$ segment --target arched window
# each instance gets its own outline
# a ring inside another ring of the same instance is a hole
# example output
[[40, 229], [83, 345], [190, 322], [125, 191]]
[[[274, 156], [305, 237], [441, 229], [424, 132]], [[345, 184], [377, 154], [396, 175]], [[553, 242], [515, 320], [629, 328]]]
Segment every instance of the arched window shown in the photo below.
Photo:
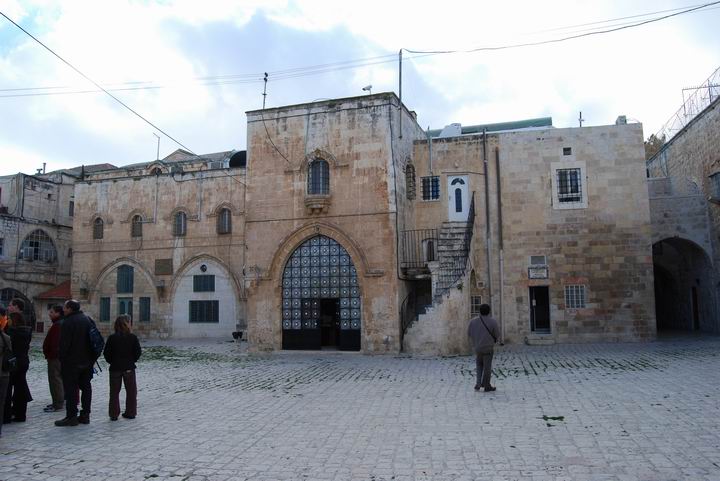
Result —
[[310, 163], [308, 171], [308, 194], [315, 195], [325, 195], [329, 194], [329, 166], [328, 162], [322, 159], [315, 159]]
[[143, 234], [142, 229], [142, 218], [139, 214], [132, 217], [131, 226], [131, 237], [142, 237]]
[[226, 208], [222, 208], [219, 212], [217, 218], [217, 234], [228, 234], [232, 232], [231, 213], [230, 209]]
[[39, 229], [30, 233], [23, 241], [20, 250], [20, 258], [27, 261], [38, 261], [48, 263], [53, 263], [56, 259], [56, 250], [52, 241], [48, 235], [43, 231]]
[[100, 218], [96, 218], [93, 223], [93, 239], [103, 239], [104, 235], [104, 221]]
[[408, 200], [413, 200], [416, 196], [416, 175], [414, 166], [412, 163], [408, 163], [405, 168], [406, 186], [406, 196]]
[[177, 237], [184, 237], [187, 232], [187, 216], [185, 212], [179, 211], [174, 216], [173, 231], [173, 235]]

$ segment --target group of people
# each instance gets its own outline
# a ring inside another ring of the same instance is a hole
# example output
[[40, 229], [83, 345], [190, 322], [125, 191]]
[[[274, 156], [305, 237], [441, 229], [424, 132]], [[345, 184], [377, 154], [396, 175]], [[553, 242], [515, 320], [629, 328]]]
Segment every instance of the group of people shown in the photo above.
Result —
[[[52, 306], [47, 312], [52, 324], [43, 343], [43, 352], [47, 362], [48, 383], [52, 402], [44, 408], [45, 413], [65, 410], [65, 418], [54, 422], [56, 426], [76, 426], [80, 424], [89, 424], [92, 399], [91, 381], [95, 372], [94, 367], [101, 352], [109, 365], [110, 396], [108, 414], [113, 422], [121, 415], [119, 395], [123, 383], [126, 391], [126, 403], [122, 417], [133, 420], [137, 413], [137, 388], [135, 372], [137, 362], [141, 355], [139, 339], [132, 333], [130, 316], [119, 315], [114, 324], [114, 331], [104, 343], [92, 318], [83, 313], [79, 302], [70, 299], [61, 306]], [[23, 299], [12, 299], [7, 308], [0, 306], [0, 358], [2, 365], [0, 372], [0, 416], [3, 424], [26, 421], [28, 403], [33, 400], [26, 378], [30, 363], [29, 350], [32, 337], [32, 328], [22, 315], [25, 308]]]

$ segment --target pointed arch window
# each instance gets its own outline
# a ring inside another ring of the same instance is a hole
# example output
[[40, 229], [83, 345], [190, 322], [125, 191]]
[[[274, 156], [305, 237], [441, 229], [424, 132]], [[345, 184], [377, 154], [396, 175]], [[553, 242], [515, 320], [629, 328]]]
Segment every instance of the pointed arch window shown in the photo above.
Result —
[[187, 214], [181, 211], [174, 214], [173, 229], [173, 235], [176, 237], [184, 237], [187, 232]]
[[315, 159], [309, 164], [308, 175], [308, 194], [313, 195], [329, 195], [329, 163], [323, 159]]
[[131, 237], [138, 238], [143, 236], [142, 222], [142, 218], [139, 214], [132, 217], [131, 226]]
[[408, 163], [405, 168], [406, 186], [406, 196], [408, 200], [414, 200], [416, 197], [416, 173], [414, 165], [412, 163]]
[[230, 209], [226, 208], [222, 208], [218, 213], [217, 220], [217, 234], [230, 234], [232, 231], [232, 226], [231, 213]]
[[43, 231], [39, 229], [32, 232], [26, 237], [22, 243], [20, 251], [20, 258], [27, 261], [36, 261], [48, 263], [53, 263], [56, 259], [56, 249], [50, 237]]
[[104, 235], [104, 222], [101, 218], [97, 217], [93, 222], [93, 239], [103, 239]]

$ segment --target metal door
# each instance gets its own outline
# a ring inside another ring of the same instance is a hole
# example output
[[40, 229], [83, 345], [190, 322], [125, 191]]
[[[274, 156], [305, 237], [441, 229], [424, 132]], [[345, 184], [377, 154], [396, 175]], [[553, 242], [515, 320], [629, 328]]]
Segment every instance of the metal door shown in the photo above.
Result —
[[448, 217], [449, 221], [456, 221], [463, 222], [467, 221], [469, 209], [468, 182], [468, 176], [448, 176]]

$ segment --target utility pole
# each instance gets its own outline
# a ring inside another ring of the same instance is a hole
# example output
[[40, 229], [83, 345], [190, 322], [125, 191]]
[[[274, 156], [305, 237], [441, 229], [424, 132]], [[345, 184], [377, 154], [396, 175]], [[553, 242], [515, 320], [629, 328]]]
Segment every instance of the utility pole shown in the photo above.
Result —
[[578, 118], [579, 122], [579, 126], [582, 127], [582, 125], [585, 120], [582, 116], [582, 112], [580, 110], [579, 120]]
[[264, 74], [264, 86], [263, 95], [263, 104], [262, 108], [263, 110], [265, 109], [266, 101], [266, 91], [268, 78], [268, 74], [266, 71]]

